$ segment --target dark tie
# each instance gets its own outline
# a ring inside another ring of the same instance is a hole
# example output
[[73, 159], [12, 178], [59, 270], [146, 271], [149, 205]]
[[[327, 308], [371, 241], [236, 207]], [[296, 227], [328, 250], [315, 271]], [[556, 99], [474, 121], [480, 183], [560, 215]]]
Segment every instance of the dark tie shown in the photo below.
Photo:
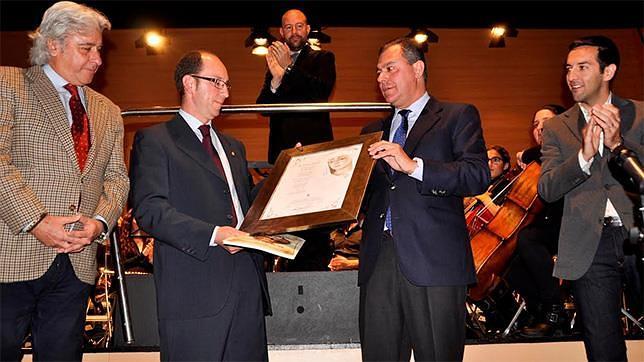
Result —
[[[393, 142], [398, 144], [404, 147], [407, 135], [408, 125], [408, 116], [411, 110], [405, 109], [401, 109], [398, 113], [401, 117], [401, 123], [395, 132], [393, 138]], [[389, 206], [386, 215], [385, 226], [392, 232], [392, 221], [391, 210]]]
[[[215, 165], [215, 166], [221, 173], [228, 187], [228, 185], [225, 172], [220, 158], [216, 150], [213, 145], [210, 132], [210, 125], [200, 125], [199, 129], [203, 137], [202, 146], [206, 152], [210, 157]], [[237, 218], [234, 204], [232, 200], [232, 194], [228, 193], [230, 194], [231, 214], [232, 216], [231, 223], [234, 228], [237, 224]]]
[[91, 145], [88, 116], [82, 104], [79, 96], [77, 87], [68, 83], [64, 87], [71, 95], [69, 103], [72, 116], [72, 123], [71, 130], [75, 151], [77, 157], [80, 170], [83, 171]]

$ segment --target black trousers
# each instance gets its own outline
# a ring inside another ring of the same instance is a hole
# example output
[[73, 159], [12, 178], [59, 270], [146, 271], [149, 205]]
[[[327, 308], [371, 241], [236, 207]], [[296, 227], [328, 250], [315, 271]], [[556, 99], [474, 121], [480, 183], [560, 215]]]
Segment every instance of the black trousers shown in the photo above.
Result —
[[627, 238], [626, 230], [622, 227], [614, 227], [608, 226], [603, 229], [598, 249], [589, 270], [578, 280], [573, 281], [572, 288], [578, 314], [581, 318], [583, 329], [583, 338], [587, 357], [589, 361], [626, 361], [626, 347], [620, 319], [620, 300], [622, 292], [622, 267], [624, 259], [623, 242]]
[[232, 286], [228, 299], [222, 310], [215, 315], [193, 319], [159, 319], [160, 355], [162, 361], [268, 361], [268, 356], [264, 312], [263, 298], [255, 263], [247, 252], [241, 252], [233, 256], [235, 259]]
[[412, 285], [400, 271], [393, 241], [389, 235], [385, 234], [375, 268], [368, 281], [360, 287], [360, 335], [362, 351], [362, 360], [367, 361], [409, 361], [412, 349], [415, 361], [459, 361], [463, 360], [465, 333], [465, 315], [466, 286], [427, 287]]
[[91, 285], [81, 282], [76, 276], [67, 254], [59, 254], [43, 277], [30, 281], [0, 284], [1, 344], [0, 361], [20, 361], [22, 357], [21, 347], [30, 328], [32, 333], [33, 357], [34, 361], [82, 361], [83, 332], [87, 306]]
[[561, 302], [561, 289], [559, 283], [559, 279], [552, 276], [554, 265], [552, 257], [556, 254], [557, 249], [558, 231], [552, 232], [548, 227], [539, 225], [529, 225], [520, 231], [517, 238], [516, 256], [508, 274], [507, 278], [511, 285], [524, 295], [530, 303], [556, 304]]

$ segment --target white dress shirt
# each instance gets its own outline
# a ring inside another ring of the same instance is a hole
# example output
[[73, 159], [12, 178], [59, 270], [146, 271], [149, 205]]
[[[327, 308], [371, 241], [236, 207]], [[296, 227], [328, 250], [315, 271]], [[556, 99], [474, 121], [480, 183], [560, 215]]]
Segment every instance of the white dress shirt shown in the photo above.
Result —
[[[211, 125], [210, 132], [212, 142], [218, 154], [222, 164], [237, 218], [237, 223], [236, 228], [240, 227], [244, 219], [244, 216], [235, 186], [229, 162], [225, 151], [210, 121], [206, 124]], [[203, 123], [193, 116], [180, 108], [179, 113], [199, 140], [200, 144], [203, 141], [203, 137], [199, 128]], [[215, 239], [219, 226], [215, 226], [210, 241], [210, 246], [217, 246]]]
[[[426, 91], [419, 99], [414, 102], [407, 108], [410, 112], [407, 117], [408, 123], [407, 136], [408, 136], [425, 106], [430, 98], [430, 97]], [[400, 127], [403, 118], [398, 114], [401, 109], [395, 108], [395, 115], [392, 120], [389, 136], [389, 141], [393, 143], [393, 138], [396, 130]], [[423, 160], [417, 157], [412, 158], [417, 164], [416, 168], [409, 176], [414, 178], [422, 182], [423, 180], [423, 171], [424, 167]]]
[[[589, 175], [591, 174], [590, 169], [594, 158], [592, 158], [588, 161], [585, 160], [582, 154], [582, 150], [580, 150], [578, 154], [578, 158], [579, 164], [583, 172]], [[610, 199], [607, 199], [605, 211], [605, 217], [614, 217], [619, 219], [619, 216], [615, 208]], [[579, 106], [587, 124], [590, 119], [590, 112], [584, 107], [579, 103]], [[599, 147], [598, 151], [601, 156], [603, 156], [604, 142], [604, 132], [602, 131], [600, 135]], [[612, 104], [612, 93], [610, 93], [605, 103], [606, 104]]]

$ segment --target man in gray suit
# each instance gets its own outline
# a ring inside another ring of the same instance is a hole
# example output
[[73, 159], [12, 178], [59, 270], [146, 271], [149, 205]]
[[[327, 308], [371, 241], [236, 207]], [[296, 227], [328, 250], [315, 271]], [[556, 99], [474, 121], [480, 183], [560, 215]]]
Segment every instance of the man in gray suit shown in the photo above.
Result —
[[612, 93], [610, 86], [619, 66], [619, 53], [615, 44], [608, 38], [601, 36], [592, 36], [579, 39], [570, 44], [566, 65], [566, 80], [576, 104], [564, 113], [545, 122], [543, 134], [542, 169], [538, 192], [549, 203], [563, 197], [565, 202], [559, 239], [558, 256], [554, 271], [555, 276], [572, 281], [578, 314], [581, 318], [586, 353], [589, 360], [615, 361], [626, 360], [626, 348], [619, 318], [620, 308], [622, 263], [624, 259], [623, 243], [627, 236], [627, 228], [633, 225], [633, 203], [620, 181], [620, 170], [609, 163], [618, 148], [626, 147], [641, 157], [644, 153], [642, 142], [644, 124], [641, 101], [623, 99]]

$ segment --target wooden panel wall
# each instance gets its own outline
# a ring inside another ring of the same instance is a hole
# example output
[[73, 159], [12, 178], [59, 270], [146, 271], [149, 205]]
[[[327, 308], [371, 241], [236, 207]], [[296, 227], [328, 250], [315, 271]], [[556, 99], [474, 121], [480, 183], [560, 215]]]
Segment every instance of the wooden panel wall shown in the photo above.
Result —
[[[615, 40], [621, 50], [622, 64], [614, 88], [620, 96], [644, 99], [643, 48], [637, 29], [605, 29], [547, 30], [521, 29], [519, 37], [506, 40], [506, 48], [488, 49], [488, 29], [433, 29], [440, 37], [440, 42], [431, 46], [428, 56], [429, 66], [429, 91], [441, 100], [474, 103], [480, 110], [487, 144], [503, 144], [513, 154], [531, 144], [529, 129], [534, 111], [542, 104], [549, 103], [572, 105], [563, 78], [563, 66], [569, 42], [580, 36], [596, 34], [607, 35]], [[146, 57], [144, 49], [135, 49], [134, 40], [141, 35], [141, 30], [116, 30], [106, 33], [105, 40], [107, 47], [104, 59], [104, 68], [97, 76], [94, 87], [108, 96], [123, 109], [156, 106], [173, 106], [178, 104], [172, 78], [175, 63], [184, 52], [194, 49], [207, 49], [219, 54], [227, 66], [233, 86], [228, 104], [254, 103], [263, 79], [265, 66], [263, 58], [252, 55], [242, 44], [249, 33], [249, 28], [166, 29], [172, 45], [164, 54]], [[325, 28], [334, 41], [324, 46], [336, 54], [337, 84], [331, 100], [337, 102], [362, 101], [382, 101], [375, 80], [375, 66], [379, 47], [386, 41], [408, 33], [408, 28], [345, 28]], [[266, 159], [267, 120], [259, 115], [229, 115], [217, 121], [219, 128], [245, 142], [250, 160]], [[2, 32], [0, 40], [0, 64], [26, 66], [29, 43], [26, 32]], [[357, 134], [363, 125], [382, 115], [365, 113], [333, 113], [332, 117], [336, 139]], [[130, 144], [135, 129], [165, 119], [158, 118], [129, 118], [125, 120], [127, 129], [126, 144]]]

